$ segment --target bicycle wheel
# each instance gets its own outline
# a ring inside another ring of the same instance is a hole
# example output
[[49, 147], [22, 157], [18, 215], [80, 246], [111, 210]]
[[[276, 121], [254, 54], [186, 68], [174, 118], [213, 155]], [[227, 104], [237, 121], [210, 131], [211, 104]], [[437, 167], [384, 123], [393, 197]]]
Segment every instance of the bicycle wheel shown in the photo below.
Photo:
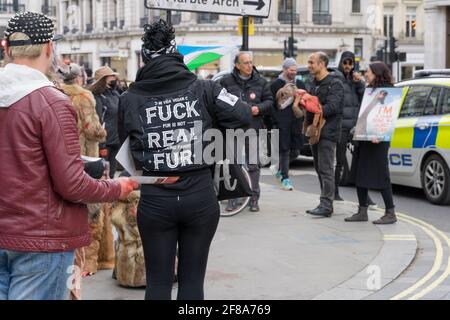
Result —
[[[240, 198], [231, 200], [219, 201], [220, 209], [220, 213], [221, 217], [231, 217], [236, 215], [244, 210], [248, 205], [250, 201], [251, 197], [247, 197], [245, 198]], [[252, 188], [251, 179], [249, 174], [245, 167], [241, 167], [243, 171], [245, 178], [249, 184], [250, 188]], [[230, 201], [234, 202], [234, 206], [230, 206]]]

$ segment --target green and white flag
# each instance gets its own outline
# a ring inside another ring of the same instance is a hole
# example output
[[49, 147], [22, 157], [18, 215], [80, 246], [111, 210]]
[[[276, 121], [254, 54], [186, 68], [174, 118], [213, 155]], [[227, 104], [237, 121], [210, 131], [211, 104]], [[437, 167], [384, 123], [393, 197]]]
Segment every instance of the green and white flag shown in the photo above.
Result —
[[192, 71], [202, 66], [214, 61], [221, 59], [225, 55], [237, 49], [237, 47], [231, 46], [193, 46], [181, 45], [177, 47], [179, 52], [184, 56], [184, 61], [188, 68]]

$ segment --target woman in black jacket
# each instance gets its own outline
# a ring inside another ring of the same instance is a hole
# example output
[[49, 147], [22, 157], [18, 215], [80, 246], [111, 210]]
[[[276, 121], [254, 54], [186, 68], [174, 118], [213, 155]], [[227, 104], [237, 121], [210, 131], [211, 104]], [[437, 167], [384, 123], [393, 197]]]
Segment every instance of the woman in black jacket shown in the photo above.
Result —
[[110, 164], [110, 178], [114, 178], [115, 173], [117, 169], [117, 161], [115, 159], [120, 147], [117, 124], [118, 122], [118, 110], [120, 93], [117, 90], [118, 80], [117, 75], [110, 67], [105, 66], [98, 69], [95, 73], [95, 82], [89, 88], [92, 92], [95, 98], [96, 104], [96, 110], [101, 123], [106, 130], [107, 136], [105, 144], [100, 144], [100, 155], [105, 158]]
[[204, 300], [204, 281], [210, 245], [218, 225], [220, 210], [215, 191], [210, 169], [203, 157], [203, 149], [208, 145], [203, 141], [204, 131], [213, 128], [213, 122], [227, 129], [247, 127], [252, 120], [251, 108], [236, 97], [230, 94], [217, 83], [206, 80], [200, 80], [184, 65], [183, 58], [176, 50], [174, 30], [162, 19], [150, 25], [144, 25], [142, 55], [145, 66], [138, 71], [136, 82], [121, 96], [119, 112], [119, 134], [122, 142], [129, 136], [131, 152], [137, 169], [143, 171], [144, 176], [172, 177], [176, 182], [172, 184], [142, 186], [137, 221], [142, 240], [145, 258], [147, 282], [146, 299], [159, 300], [171, 300], [177, 244], [179, 249], [178, 272], [178, 300]]
[[[380, 191], [384, 201], [386, 210], [384, 216], [380, 219], [373, 222], [375, 224], [392, 224], [397, 222], [391, 184], [388, 159], [388, 153], [390, 146], [390, 142], [380, 142], [375, 140], [373, 141], [359, 141], [354, 153], [356, 168], [356, 184], [359, 203], [359, 209], [358, 213], [349, 218], [345, 219], [347, 222], [368, 221], [368, 190], [371, 189]], [[393, 81], [391, 73], [387, 66], [382, 62], [375, 62], [370, 65], [366, 75], [368, 83], [368, 87], [373, 89], [393, 87]]]

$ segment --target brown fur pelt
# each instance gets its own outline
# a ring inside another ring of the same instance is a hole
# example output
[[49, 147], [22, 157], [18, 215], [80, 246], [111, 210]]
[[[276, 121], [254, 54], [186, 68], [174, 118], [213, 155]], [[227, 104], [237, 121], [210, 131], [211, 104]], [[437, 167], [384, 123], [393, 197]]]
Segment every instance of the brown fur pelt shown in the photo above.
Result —
[[127, 287], [144, 287], [146, 284], [146, 279], [144, 255], [142, 244], [137, 224], [136, 214], [140, 196], [140, 192], [136, 191], [131, 193], [127, 200], [114, 203], [112, 210], [112, 222], [116, 229], [119, 235], [118, 244], [118, 249], [116, 253], [116, 277], [120, 285]]
[[323, 113], [319, 113], [314, 115], [313, 122], [311, 123], [307, 122], [306, 118], [303, 125], [303, 132], [305, 136], [309, 137], [309, 141], [310, 145], [314, 145], [319, 143], [321, 135], [321, 132], [326, 123], [326, 121], [324, 118]]
[[276, 97], [277, 103], [279, 107], [279, 108], [283, 108], [281, 106], [285, 105], [287, 101], [292, 101], [292, 102], [288, 104], [292, 104], [294, 101], [295, 96], [297, 88], [294, 84], [288, 83], [277, 92]]
[[283, 110], [284, 109], [291, 105], [295, 116], [297, 118], [301, 118], [305, 115], [299, 104], [299, 99], [296, 99], [296, 93], [298, 89], [294, 84], [290, 83], [288, 83], [282, 88], [278, 91], [276, 97], [278, 108]]
[[109, 270], [114, 268], [115, 260], [114, 240], [113, 238], [111, 218], [111, 204], [103, 204], [99, 205], [88, 205], [92, 240], [91, 244], [87, 247], [85, 247], [86, 257], [86, 261], [84, 271], [94, 274], [99, 270]]

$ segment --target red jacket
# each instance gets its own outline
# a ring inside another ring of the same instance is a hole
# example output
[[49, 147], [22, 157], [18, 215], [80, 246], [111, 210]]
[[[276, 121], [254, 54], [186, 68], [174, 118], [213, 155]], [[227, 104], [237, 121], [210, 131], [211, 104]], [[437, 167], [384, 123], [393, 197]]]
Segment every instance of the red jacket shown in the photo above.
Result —
[[116, 201], [120, 194], [120, 184], [115, 181], [98, 181], [91, 178], [84, 172], [84, 167], [80, 157], [79, 137], [76, 120], [76, 112], [68, 98], [54, 87], [47, 86], [33, 91], [8, 107], [0, 107], [0, 248], [8, 250], [26, 252], [66, 252], [91, 244], [87, 210], [85, 203], [108, 202]]

